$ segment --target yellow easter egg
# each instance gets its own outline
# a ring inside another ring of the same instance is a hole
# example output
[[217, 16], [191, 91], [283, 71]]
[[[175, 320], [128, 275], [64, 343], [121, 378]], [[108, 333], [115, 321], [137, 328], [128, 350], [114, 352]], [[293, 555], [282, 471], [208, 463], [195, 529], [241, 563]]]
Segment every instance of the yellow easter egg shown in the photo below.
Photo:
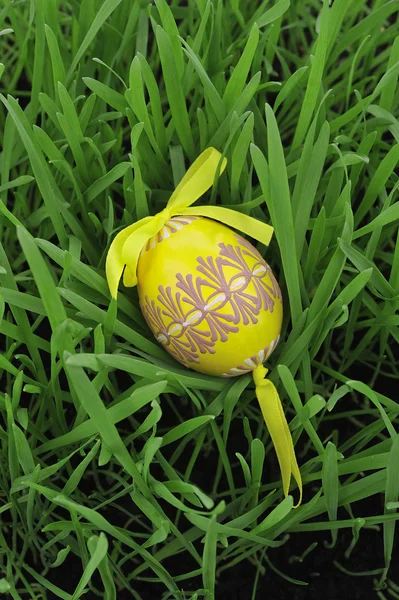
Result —
[[170, 219], [159, 233], [149, 240], [141, 252], [137, 270], [139, 298], [143, 314], [156, 339], [174, 358], [187, 367], [210, 375], [230, 377], [250, 371], [267, 359], [278, 343], [282, 322], [283, 309], [281, 293], [277, 282], [270, 268], [253, 245], [229, 228], [215, 221], [199, 217], [177, 216]]

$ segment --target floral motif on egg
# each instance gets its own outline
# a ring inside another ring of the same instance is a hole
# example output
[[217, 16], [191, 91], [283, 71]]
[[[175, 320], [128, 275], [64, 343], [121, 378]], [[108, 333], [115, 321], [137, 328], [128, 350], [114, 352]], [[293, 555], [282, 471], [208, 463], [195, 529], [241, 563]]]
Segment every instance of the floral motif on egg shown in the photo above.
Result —
[[[171, 286], [159, 286], [157, 300], [151, 299], [146, 295], [141, 307], [146, 321], [155, 334], [156, 339], [178, 360], [184, 364], [200, 362], [199, 355], [209, 353], [214, 355], [216, 342], [226, 342], [231, 335], [237, 334], [240, 325], [257, 324], [257, 317], [262, 310], [273, 313], [276, 300], [282, 301], [281, 291], [269, 266], [254, 247], [242, 237], [235, 234], [238, 245], [219, 243], [219, 255], [215, 258], [210, 256], [197, 258], [196, 275], [190, 274], [184, 276], [180, 273], [176, 273], [176, 286], [179, 291], [173, 294]], [[242, 364], [222, 375], [228, 377], [251, 371], [258, 364], [262, 364], [274, 349], [278, 342], [278, 337], [256, 355], [246, 360]]]

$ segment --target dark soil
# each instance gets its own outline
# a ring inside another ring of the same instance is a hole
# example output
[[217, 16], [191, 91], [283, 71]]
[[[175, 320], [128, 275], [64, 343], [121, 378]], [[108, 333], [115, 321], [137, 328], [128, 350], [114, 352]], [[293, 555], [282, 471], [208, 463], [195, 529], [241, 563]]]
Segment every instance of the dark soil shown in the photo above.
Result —
[[[286, 580], [267, 566], [265, 574], [259, 578], [256, 600], [340, 600], [357, 600], [378, 599], [376, 587], [378, 576], [359, 574], [384, 567], [383, 549], [381, 532], [371, 529], [362, 529], [358, 543], [349, 559], [345, 559], [345, 553], [352, 540], [351, 530], [340, 530], [336, 547], [331, 549], [326, 546], [331, 540], [328, 532], [293, 534], [287, 544], [269, 552], [269, 559], [275, 567], [289, 577], [306, 583], [309, 585], [297, 585]], [[223, 572], [218, 580], [216, 600], [252, 600], [252, 592], [257, 568], [246, 560], [232, 569]], [[56, 582], [59, 587], [72, 593], [81, 574], [81, 561], [70, 555], [68, 559], [68, 569], [56, 569], [58, 576]], [[165, 592], [165, 588], [158, 584], [136, 581], [133, 586], [144, 600], [161, 600]], [[172, 575], [182, 571], [182, 558], [178, 555], [164, 563]], [[399, 545], [397, 541], [392, 560], [391, 576], [395, 580], [396, 566], [399, 560]], [[190, 590], [194, 591], [202, 586], [200, 579], [184, 584], [187, 598]], [[306, 556], [303, 562], [299, 562], [295, 557], [300, 557], [313, 542], [318, 542], [317, 547]], [[127, 600], [132, 597], [128, 591], [118, 592], [117, 600]], [[337, 562], [355, 575], [344, 574], [333, 562]], [[89, 600], [94, 600], [97, 596], [89, 592], [84, 596]]]

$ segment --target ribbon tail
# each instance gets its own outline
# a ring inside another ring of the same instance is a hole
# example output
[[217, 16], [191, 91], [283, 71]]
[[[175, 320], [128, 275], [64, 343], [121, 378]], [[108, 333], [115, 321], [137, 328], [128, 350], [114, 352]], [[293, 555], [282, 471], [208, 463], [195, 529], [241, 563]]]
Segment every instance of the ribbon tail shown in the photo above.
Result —
[[245, 214], [233, 210], [218, 206], [196, 206], [192, 207], [183, 208], [180, 213], [182, 215], [187, 215], [204, 216], [219, 221], [244, 233], [264, 244], [269, 245], [274, 230], [271, 226]]
[[299, 501], [295, 507], [297, 507], [301, 504], [303, 491], [302, 488], [302, 480], [300, 470], [297, 461], [290, 431], [288, 425], [278, 393], [274, 386], [272, 382], [269, 383], [274, 387], [278, 400], [278, 404], [280, 412], [281, 420], [283, 421], [286, 434], [286, 439], [288, 440], [290, 456], [291, 473], [295, 480], [298, 486], [299, 492]]
[[256, 385], [256, 395], [267, 427], [276, 451], [281, 473], [284, 493], [285, 497], [288, 497], [291, 475], [296, 480], [299, 490], [300, 497], [296, 507], [299, 506], [302, 500], [302, 481], [300, 471], [297, 462], [291, 436], [278, 393], [273, 383], [269, 380], [259, 380], [254, 371], [254, 378]]
[[222, 174], [227, 164], [227, 159], [222, 157], [221, 153], [214, 148], [210, 147], [200, 154], [185, 174], [172, 195], [166, 207], [175, 214], [180, 214], [180, 209], [191, 205], [213, 185], [219, 167], [220, 167], [219, 174]]
[[122, 249], [127, 239], [138, 229], [153, 219], [150, 217], [145, 217], [145, 218], [125, 228], [116, 235], [109, 249], [106, 260], [106, 276], [111, 295], [116, 300], [118, 287], [125, 265], [122, 255]]

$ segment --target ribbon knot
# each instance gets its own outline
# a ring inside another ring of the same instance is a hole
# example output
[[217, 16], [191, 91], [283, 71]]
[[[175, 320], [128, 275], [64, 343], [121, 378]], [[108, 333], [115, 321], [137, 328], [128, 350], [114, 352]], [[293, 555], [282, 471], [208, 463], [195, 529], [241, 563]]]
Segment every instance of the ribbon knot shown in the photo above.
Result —
[[174, 215], [174, 214], [167, 206], [166, 208], [156, 215], [160, 220], [162, 222], [162, 226], [164, 226]]
[[106, 276], [112, 297], [116, 299], [119, 282], [123, 274], [123, 281], [125, 286], [131, 287], [137, 285], [137, 266], [141, 251], [147, 242], [162, 229], [165, 224], [172, 216], [185, 215], [203, 216], [219, 221], [242, 232], [267, 245], [269, 244], [273, 231], [272, 227], [245, 214], [219, 206], [200, 206], [192, 207], [192, 204], [212, 186], [217, 176], [225, 171], [227, 160], [214, 148], [210, 147], [200, 154], [179, 183], [168, 202], [167, 206], [155, 216], [146, 217], [127, 227], [117, 234], [108, 251], [106, 262]]
[[262, 365], [259, 365], [254, 369], [253, 374], [253, 379], [256, 387], [265, 387], [268, 385], [268, 381], [265, 378], [268, 372], [268, 369]]

